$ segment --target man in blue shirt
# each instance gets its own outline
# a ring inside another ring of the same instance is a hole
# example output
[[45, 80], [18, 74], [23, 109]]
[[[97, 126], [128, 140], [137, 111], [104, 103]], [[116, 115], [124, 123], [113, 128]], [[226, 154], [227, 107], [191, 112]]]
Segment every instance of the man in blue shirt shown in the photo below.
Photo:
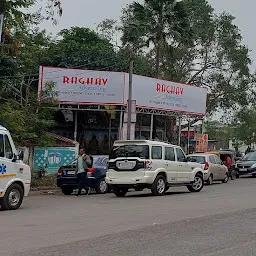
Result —
[[83, 188], [86, 190], [86, 194], [88, 195], [90, 191], [90, 189], [87, 185], [86, 187], [87, 174], [88, 170], [88, 165], [91, 165], [92, 163], [92, 162], [89, 156], [85, 154], [85, 150], [84, 149], [80, 149], [79, 154], [77, 161], [77, 167], [76, 172], [78, 180], [78, 192], [77, 196], [80, 196]]

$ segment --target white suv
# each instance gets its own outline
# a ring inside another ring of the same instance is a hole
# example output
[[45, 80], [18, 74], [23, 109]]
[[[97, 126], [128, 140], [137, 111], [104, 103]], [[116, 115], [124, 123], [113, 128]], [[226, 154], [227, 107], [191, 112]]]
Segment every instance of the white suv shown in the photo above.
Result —
[[112, 188], [117, 197], [125, 196], [128, 191], [128, 189], [133, 188], [138, 191], [142, 190], [146, 188], [151, 189], [153, 195], [162, 195], [172, 186], [187, 186], [188, 190], [192, 192], [197, 192], [201, 191], [204, 185], [203, 171], [199, 163], [189, 162], [183, 151], [180, 147], [166, 143], [157, 141], [139, 140], [135, 140], [131, 141], [116, 141], [110, 154], [109, 167], [106, 177], [106, 181]]

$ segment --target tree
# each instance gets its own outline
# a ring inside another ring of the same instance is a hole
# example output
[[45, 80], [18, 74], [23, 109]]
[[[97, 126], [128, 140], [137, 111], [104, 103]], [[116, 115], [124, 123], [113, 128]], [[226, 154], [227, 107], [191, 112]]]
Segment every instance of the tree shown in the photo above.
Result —
[[134, 2], [125, 9], [122, 18], [122, 24], [121, 29], [123, 33], [122, 38], [123, 45], [128, 43], [132, 45], [134, 49], [140, 49], [144, 47], [149, 48], [152, 43], [153, 45], [153, 58], [155, 58], [155, 76], [158, 77], [160, 76], [159, 70], [162, 58], [166, 52], [168, 45], [172, 42], [179, 42], [184, 40], [186, 34], [189, 30], [189, 25], [186, 12], [184, 6], [183, 1], [169, 0], [144, 0], [143, 5], [138, 2]]
[[233, 140], [236, 141], [240, 141], [249, 146], [256, 143], [256, 133], [255, 129], [256, 125], [256, 109], [253, 105], [253, 107], [248, 106], [250, 107], [245, 107], [236, 113], [235, 117], [232, 123], [233, 131]]
[[34, 24], [38, 24], [44, 19], [51, 19], [55, 23], [57, 23], [55, 19], [56, 15], [61, 16], [63, 11], [60, 0], [42, 0], [43, 6], [35, 13], [26, 12], [28, 9], [33, 7], [37, 2], [36, 0], [17, 0], [13, 1], [5, 0], [0, 0], [0, 15], [2, 14], [4, 17], [4, 28], [11, 29], [20, 30], [24, 30], [27, 25]]
[[[248, 90], [251, 85], [251, 76], [249, 68], [251, 61], [249, 57], [249, 50], [242, 42], [242, 37], [238, 28], [234, 23], [235, 18], [227, 13], [216, 14], [211, 6], [204, 0], [185, 0], [184, 2], [189, 14], [189, 19], [193, 32], [193, 43], [189, 47], [185, 47], [172, 49], [173, 54], [167, 55], [166, 67], [170, 70], [175, 66], [180, 72], [182, 81], [193, 84], [197, 86], [203, 86], [208, 88], [208, 94], [207, 109], [208, 113], [212, 113], [220, 108], [225, 110], [230, 108], [235, 109], [241, 105], [246, 105], [248, 101]], [[174, 62], [169, 68], [168, 64]]]

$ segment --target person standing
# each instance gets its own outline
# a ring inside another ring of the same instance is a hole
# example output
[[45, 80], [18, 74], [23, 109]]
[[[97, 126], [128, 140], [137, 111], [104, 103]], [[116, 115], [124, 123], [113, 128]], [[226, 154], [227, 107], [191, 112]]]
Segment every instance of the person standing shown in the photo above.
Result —
[[232, 161], [230, 157], [228, 156], [226, 156], [225, 165], [229, 170], [231, 166], [232, 165]]
[[90, 191], [90, 188], [86, 185], [88, 169], [88, 165], [91, 165], [92, 163], [91, 159], [87, 154], [86, 156], [85, 151], [84, 149], [80, 149], [79, 154], [79, 156], [77, 160], [77, 167], [76, 172], [78, 180], [78, 192], [77, 196], [80, 196], [83, 188], [86, 190], [86, 194], [88, 195]]

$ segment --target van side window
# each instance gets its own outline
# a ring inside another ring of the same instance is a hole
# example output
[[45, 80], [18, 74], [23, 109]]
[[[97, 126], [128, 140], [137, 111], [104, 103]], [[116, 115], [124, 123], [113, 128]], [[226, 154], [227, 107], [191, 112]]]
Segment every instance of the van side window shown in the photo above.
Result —
[[5, 135], [4, 138], [5, 152], [4, 157], [5, 155], [5, 158], [9, 159], [13, 159], [13, 153], [11, 145], [9, 139], [7, 135]]
[[171, 161], [175, 161], [175, 155], [174, 148], [168, 147], [166, 147], [165, 150], [165, 160]]
[[162, 147], [160, 146], [153, 146], [152, 149], [152, 159], [158, 159], [158, 160], [162, 159]]
[[0, 136], [0, 157], [4, 157], [4, 137], [1, 133]]

